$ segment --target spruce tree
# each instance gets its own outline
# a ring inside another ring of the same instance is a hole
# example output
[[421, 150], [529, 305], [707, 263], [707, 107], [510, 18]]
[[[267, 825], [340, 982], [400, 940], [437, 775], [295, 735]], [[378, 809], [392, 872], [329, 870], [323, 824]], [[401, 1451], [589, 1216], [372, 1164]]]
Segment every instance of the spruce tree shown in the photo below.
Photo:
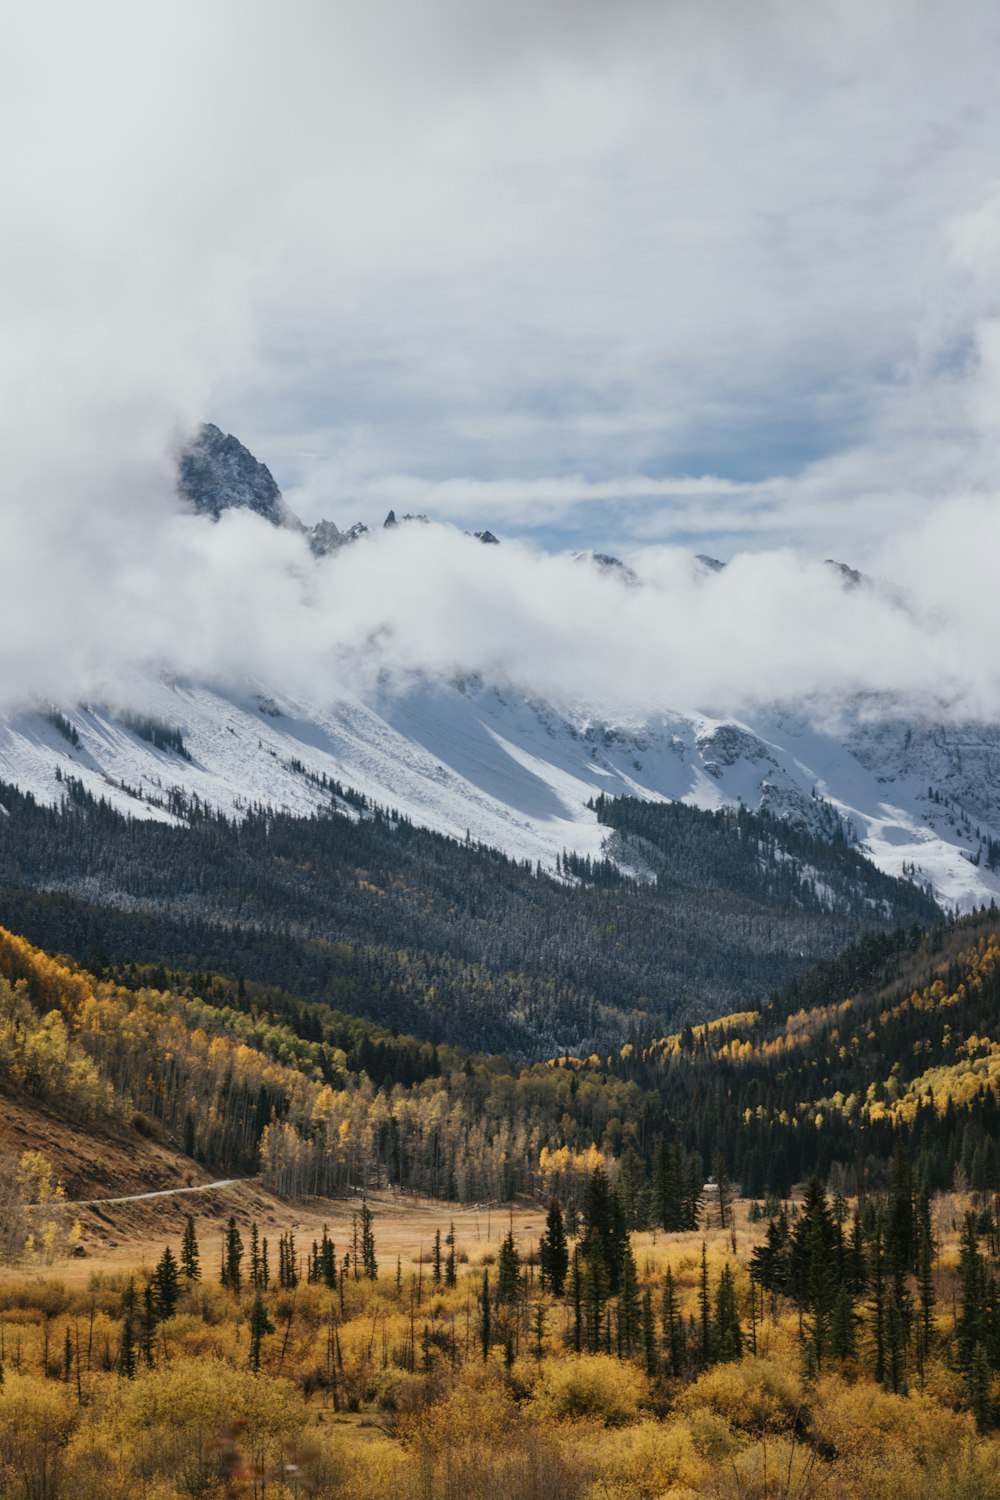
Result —
[[674, 1279], [671, 1269], [668, 1265], [665, 1276], [662, 1303], [661, 1320], [663, 1344], [668, 1363], [669, 1373], [676, 1378], [680, 1377], [684, 1363], [684, 1331], [682, 1318], [679, 1310]]
[[239, 1232], [235, 1217], [230, 1215], [223, 1244], [220, 1280], [223, 1286], [238, 1295], [242, 1287], [241, 1265], [244, 1253], [242, 1238]]
[[447, 1251], [444, 1276], [446, 1287], [454, 1288], [457, 1284], [456, 1235], [453, 1221], [445, 1240]]
[[275, 1332], [275, 1328], [269, 1318], [266, 1306], [260, 1289], [257, 1289], [249, 1316], [249, 1366], [255, 1373], [260, 1367], [262, 1338]]
[[136, 1372], [135, 1316], [136, 1310], [136, 1297], [134, 1283], [130, 1277], [122, 1297], [122, 1331], [117, 1364], [118, 1373], [122, 1378], [134, 1379]]
[[623, 1251], [618, 1304], [618, 1332], [619, 1356], [631, 1358], [637, 1345], [640, 1332], [640, 1306], [637, 1271], [631, 1245], [627, 1242]]
[[724, 1267], [716, 1293], [714, 1329], [714, 1354], [719, 1361], [738, 1361], [743, 1355], [743, 1336], [737, 1309], [734, 1275], [727, 1261]]
[[201, 1279], [201, 1273], [198, 1242], [196, 1236], [193, 1216], [189, 1214], [186, 1218], [181, 1247], [181, 1265], [183, 1273], [188, 1282], [192, 1283]]
[[378, 1280], [378, 1269], [376, 1257], [376, 1249], [373, 1225], [373, 1216], [365, 1200], [363, 1200], [360, 1218], [361, 1238], [361, 1258], [364, 1275], [372, 1281]]
[[712, 1363], [714, 1356], [712, 1314], [707, 1261], [707, 1247], [703, 1241], [701, 1253], [698, 1288], [698, 1323], [700, 1332], [699, 1345], [700, 1364], [705, 1368]]
[[156, 1313], [159, 1320], [166, 1320], [174, 1315], [180, 1295], [180, 1278], [177, 1263], [169, 1246], [166, 1246], [154, 1271], [151, 1283], [154, 1297]]
[[484, 1269], [480, 1305], [480, 1340], [483, 1362], [488, 1361], [492, 1335], [489, 1275], [488, 1269]]
[[561, 1207], [557, 1198], [552, 1198], [547, 1215], [545, 1231], [539, 1242], [539, 1258], [541, 1283], [543, 1288], [551, 1291], [555, 1297], [563, 1296], [569, 1265], [569, 1252]]
[[515, 1245], [512, 1228], [502, 1242], [498, 1259], [496, 1300], [498, 1305], [514, 1304], [519, 1300], [521, 1284], [521, 1259]]

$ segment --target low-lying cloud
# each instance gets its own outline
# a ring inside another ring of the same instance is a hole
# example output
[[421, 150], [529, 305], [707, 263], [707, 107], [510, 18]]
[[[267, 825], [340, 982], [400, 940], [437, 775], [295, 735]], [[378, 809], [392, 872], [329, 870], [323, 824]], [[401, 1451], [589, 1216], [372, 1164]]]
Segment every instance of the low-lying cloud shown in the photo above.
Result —
[[217, 685], [257, 687], [330, 704], [346, 691], [368, 694], [400, 690], [415, 676], [477, 673], [603, 720], [634, 722], [669, 709], [735, 714], [757, 703], [794, 699], [827, 716], [849, 695], [878, 695], [878, 706], [946, 718], [1000, 718], [1000, 664], [995, 650], [993, 572], [1000, 545], [1000, 513], [994, 501], [973, 497], [949, 502], [885, 551], [881, 574], [853, 585], [835, 566], [785, 550], [738, 555], [721, 572], [707, 569], [685, 550], [659, 547], [636, 552], [630, 560], [640, 580], [636, 585], [586, 559], [536, 552], [515, 542], [486, 546], [450, 526], [411, 522], [371, 535], [317, 562], [298, 533], [276, 529], [246, 512], [228, 512], [219, 523], [177, 512], [106, 530], [88, 546], [64, 550], [25, 531], [0, 557], [0, 679], [3, 705], [100, 699], [120, 703], [142, 697], [142, 679], [166, 673]]

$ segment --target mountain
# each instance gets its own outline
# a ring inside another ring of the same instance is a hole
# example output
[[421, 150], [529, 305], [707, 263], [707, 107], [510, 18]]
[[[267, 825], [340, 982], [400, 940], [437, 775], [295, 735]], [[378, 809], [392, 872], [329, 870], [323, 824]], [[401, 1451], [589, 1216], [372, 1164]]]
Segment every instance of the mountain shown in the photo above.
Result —
[[135, 817], [172, 821], [171, 801], [177, 795], [236, 815], [259, 803], [305, 815], [325, 805], [322, 777], [339, 782], [424, 826], [494, 846], [552, 869], [564, 849], [599, 859], [608, 836], [589, 804], [603, 793], [712, 808], [744, 806], [773, 813], [818, 833], [841, 829], [881, 870], [926, 884], [946, 906], [967, 910], [1000, 895], [1000, 726], [982, 724], [950, 725], [872, 717], [870, 703], [859, 702], [836, 729], [817, 727], [799, 710], [777, 707], [746, 721], [667, 713], [635, 724], [599, 721], [587, 713], [540, 700], [513, 685], [468, 677], [446, 681], [426, 675], [364, 695], [330, 682], [308, 696], [158, 678], [118, 684], [121, 695], [142, 705], [141, 715], [94, 704], [23, 710], [0, 718], [0, 776], [51, 804], [62, 800], [66, 776]]
[[[910, 883], [885, 876], [842, 840], [830, 841], [768, 816], [599, 799], [593, 810], [620, 861], [561, 854], [555, 877], [465, 839], [448, 839], [415, 826], [393, 809], [380, 810], [336, 783], [316, 783], [327, 810], [309, 819], [250, 808], [237, 820], [174, 800], [176, 824], [125, 817], [69, 779], [59, 812], [0, 782], [0, 919], [37, 942], [85, 961], [138, 962], [245, 977], [437, 1041], [533, 1057], [619, 1045], [629, 1035], [738, 1008], [872, 929], [928, 924], [939, 915], [932, 901]], [[637, 867], [637, 879], [622, 874], [620, 865]]]
[[178, 490], [181, 497], [198, 513], [216, 520], [227, 509], [247, 509], [274, 525], [301, 525], [288, 508], [270, 471], [233, 435], [223, 433], [215, 424], [205, 423], [182, 451], [178, 461]]
[[[894, 701], [861, 694], [835, 703], [768, 703], [738, 718], [671, 708], [625, 715], [548, 691], [542, 695], [496, 666], [491, 675], [378, 672], [364, 691], [332, 671], [305, 690], [280, 682], [190, 680], [158, 670], [115, 681], [113, 702], [38, 704], [0, 715], [0, 776], [50, 805], [62, 800], [67, 777], [134, 817], [172, 822], [177, 800], [240, 815], [256, 803], [304, 815], [325, 806], [324, 778], [354, 789], [374, 804], [394, 807], [417, 825], [489, 845], [552, 870], [564, 850], [599, 860], [612, 846], [591, 805], [600, 795], [676, 801], [706, 809], [747, 807], [773, 814], [825, 837], [844, 836], [886, 873], [911, 878], [948, 907], [966, 911], [1000, 894], [1000, 725], [901, 715]], [[351, 569], [355, 543], [378, 548], [424, 517], [390, 517], [378, 531], [324, 520], [307, 530], [289, 509], [269, 471], [235, 438], [208, 423], [180, 460], [179, 488], [184, 501], [209, 519], [234, 508], [250, 510], [272, 525], [301, 531], [320, 568]], [[605, 553], [580, 553], [626, 600], [644, 587], [631, 569]], [[830, 562], [851, 591], [866, 586], [852, 568]], [[707, 578], [724, 564], [704, 557], [698, 561]]]
[[[289, 1196], [340, 1192], [379, 1181], [467, 1201], [515, 1193], [579, 1195], [601, 1153], [620, 1158], [653, 1221], [676, 1204], [659, 1175], [693, 1165], [699, 1191], [707, 1165], [720, 1159], [747, 1196], [788, 1194], [792, 1184], [817, 1173], [845, 1192], [880, 1190], [902, 1158], [918, 1192], [948, 1190], [959, 1172], [976, 1189], [995, 1187], [1000, 1166], [1000, 1042], [995, 1040], [1000, 964], [995, 911], [932, 930], [877, 934], [797, 978], [762, 1003], [704, 1025], [593, 1056], [528, 1063], [465, 1054], [451, 1045], [435, 1048], [252, 983], [131, 964], [96, 976], [0, 929], [0, 1093], [27, 1097], [74, 1121], [78, 1130], [128, 1135], [135, 1122], [218, 1171], [242, 1175], [261, 1164], [263, 1184]], [[169, 1087], [163, 1087], [162, 1058], [170, 1055]]]

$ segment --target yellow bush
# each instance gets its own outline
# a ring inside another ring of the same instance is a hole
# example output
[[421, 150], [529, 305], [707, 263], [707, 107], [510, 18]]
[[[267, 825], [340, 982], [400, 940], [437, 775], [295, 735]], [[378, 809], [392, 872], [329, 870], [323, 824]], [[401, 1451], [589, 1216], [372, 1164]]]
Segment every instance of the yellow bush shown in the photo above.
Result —
[[124, 1467], [140, 1482], [151, 1482], [166, 1474], [177, 1476], [178, 1487], [197, 1494], [224, 1465], [227, 1453], [237, 1454], [240, 1467], [270, 1474], [280, 1471], [287, 1448], [302, 1431], [308, 1421], [305, 1403], [289, 1382], [233, 1368], [217, 1360], [188, 1361], [140, 1373], [134, 1381], [116, 1381], [107, 1398], [105, 1429], [117, 1442]]
[[[44, 1496], [60, 1493], [60, 1475], [64, 1465], [64, 1448], [75, 1426], [76, 1414], [66, 1387], [36, 1376], [11, 1374], [6, 1377], [0, 1399], [0, 1485], [3, 1493]], [[13, 1481], [8, 1492], [8, 1477]]]
[[539, 1415], [549, 1415], [559, 1418], [596, 1418], [610, 1427], [637, 1420], [640, 1405], [647, 1393], [646, 1377], [634, 1366], [604, 1355], [574, 1355], [543, 1362], [539, 1382], [532, 1405]]
[[678, 1411], [690, 1413], [704, 1407], [723, 1417], [732, 1427], [754, 1433], [787, 1430], [803, 1413], [803, 1391], [797, 1376], [772, 1361], [747, 1359], [740, 1362], [718, 1365], [704, 1373], [680, 1395], [677, 1404]]
[[696, 1450], [689, 1427], [682, 1420], [663, 1424], [648, 1420], [614, 1431], [594, 1430], [577, 1444], [577, 1454], [596, 1475], [587, 1495], [594, 1500], [633, 1500], [637, 1496], [676, 1495], [679, 1488], [695, 1491], [709, 1479], [710, 1468]]

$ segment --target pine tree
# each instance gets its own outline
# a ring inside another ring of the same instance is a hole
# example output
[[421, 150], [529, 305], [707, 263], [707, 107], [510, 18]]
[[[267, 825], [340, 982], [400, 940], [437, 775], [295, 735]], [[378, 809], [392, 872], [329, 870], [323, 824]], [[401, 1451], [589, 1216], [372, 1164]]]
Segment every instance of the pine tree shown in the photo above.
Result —
[[832, 1357], [841, 1360], [853, 1359], [857, 1351], [856, 1331], [857, 1319], [852, 1298], [847, 1283], [842, 1283], [838, 1289], [831, 1316], [829, 1340], [829, 1350]]
[[569, 1267], [569, 1252], [561, 1207], [557, 1199], [553, 1198], [549, 1205], [546, 1222], [546, 1229], [539, 1242], [539, 1253], [540, 1275], [542, 1287], [551, 1291], [554, 1296], [559, 1297], [563, 1295]]
[[456, 1241], [454, 1223], [452, 1222], [445, 1240], [445, 1244], [447, 1248], [447, 1255], [445, 1261], [445, 1285], [449, 1288], [455, 1287], [457, 1283]]
[[181, 1265], [183, 1273], [188, 1282], [192, 1283], [201, 1279], [201, 1274], [198, 1241], [196, 1237], [194, 1220], [190, 1213], [186, 1217], [181, 1248]]
[[881, 1385], [885, 1381], [887, 1365], [887, 1302], [885, 1264], [881, 1221], [876, 1219], [869, 1243], [868, 1268], [868, 1306], [870, 1317], [869, 1327], [872, 1346], [874, 1380]]
[[993, 1425], [993, 1410], [991, 1390], [991, 1371], [986, 1349], [981, 1342], [977, 1342], [972, 1348], [968, 1371], [965, 1377], [965, 1384], [967, 1399], [980, 1433], [986, 1432]]
[[638, 1341], [640, 1330], [640, 1304], [638, 1290], [638, 1279], [634, 1256], [630, 1243], [626, 1243], [623, 1253], [618, 1304], [618, 1332], [619, 1356], [631, 1359]]
[[743, 1355], [743, 1335], [738, 1315], [733, 1271], [726, 1262], [717, 1288], [714, 1327], [714, 1345], [715, 1357], [720, 1361], [738, 1361]]
[[594, 1237], [587, 1245], [582, 1282], [582, 1301], [588, 1348], [592, 1352], [599, 1352], [601, 1345], [601, 1340], [609, 1291], [609, 1281], [605, 1266], [600, 1240]]
[[818, 1179], [812, 1178], [807, 1187], [802, 1213], [791, 1236], [790, 1259], [790, 1284], [798, 1306], [805, 1315], [804, 1334], [807, 1370], [818, 1375], [828, 1349], [830, 1321], [837, 1292], [836, 1265], [843, 1249], [840, 1231], [830, 1212], [826, 1193]]
[[582, 1352], [583, 1344], [583, 1275], [579, 1242], [574, 1247], [570, 1278], [570, 1294], [573, 1310], [573, 1348], [576, 1353]]
[[543, 1303], [538, 1303], [534, 1306], [532, 1331], [534, 1336], [534, 1352], [536, 1360], [541, 1361], [545, 1354], [544, 1343], [546, 1328], [546, 1311]]
[[149, 1282], [144, 1289], [139, 1327], [139, 1348], [148, 1368], [152, 1368], [154, 1364], [154, 1343], [157, 1324], [157, 1296], [153, 1283]]
[[117, 1365], [118, 1374], [123, 1378], [134, 1379], [136, 1372], [136, 1349], [134, 1327], [135, 1323], [136, 1297], [134, 1283], [130, 1277], [122, 1297], [122, 1332]]
[[251, 1225], [250, 1236], [250, 1253], [249, 1276], [250, 1286], [256, 1291], [260, 1291], [262, 1282], [259, 1232], [257, 1224], [254, 1220]]
[[706, 1245], [703, 1241], [701, 1255], [698, 1289], [698, 1321], [700, 1332], [699, 1350], [701, 1366], [705, 1368], [712, 1363], [714, 1357], [713, 1340], [713, 1331]]
[[498, 1259], [496, 1300], [498, 1305], [514, 1304], [519, 1300], [521, 1283], [521, 1259], [515, 1245], [512, 1228], [502, 1242]]
[[678, 1306], [675, 1284], [672, 1269], [668, 1266], [665, 1275], [662, 1303], [661, 1322], [664, 1348], [668, 1362], [669, 1373], [676, 1378], [680, 1377], [684, 1363], [684, 1335], [683, 1322]]
[[159, 1320], [166, 1320], [174, 1315], [180, 1295], [180, 1278], [177, 1263], [168, 1245], [164, 1250], [154, 1271], [151, 1283], [154, 1297], [156, 1313]]
[[435, 1232], [432, 1262], [432, 1278], [433, 1284], [437, 1289], [442, 1283], [442, 1244], [440, 1227]]
[[261, 1291], [257, 1289], [249, 1316], [249, 1368], [256, 1372], [260, 1367], [262, 1341], [265, 1336], [274, 1333], [275, 1329], [269, 1318], [266, 1306]]
[[492, 1335], [489, 1275], [488, 1269], [484, 1269], [480, 1305], [480, 1341], [483, 1362], [488, 1361]]
[[657, 1375], [659, 1368], [659, 1354], [651, 1290], [647, 1286], [643, 1292], [641, 1304], [640, 1322], [642, 1346], [646, 1373], [651, 1379]]
[[241, 1263], [244, 1253], [243, 1241], [237, 1226], [235, 1216], [230, 1216], [223, 1245], [220, 1279], [222, 1286], [239, 1295], [242, 1287]]
[[364, 1275], [369, 1279], [375, 1282], [378, 1278], [378, 1271], [373, 1223], [373, 1216], [365, 1200], [363, 1200], [360, 1219], [361, 1237], [361, 1258]]

